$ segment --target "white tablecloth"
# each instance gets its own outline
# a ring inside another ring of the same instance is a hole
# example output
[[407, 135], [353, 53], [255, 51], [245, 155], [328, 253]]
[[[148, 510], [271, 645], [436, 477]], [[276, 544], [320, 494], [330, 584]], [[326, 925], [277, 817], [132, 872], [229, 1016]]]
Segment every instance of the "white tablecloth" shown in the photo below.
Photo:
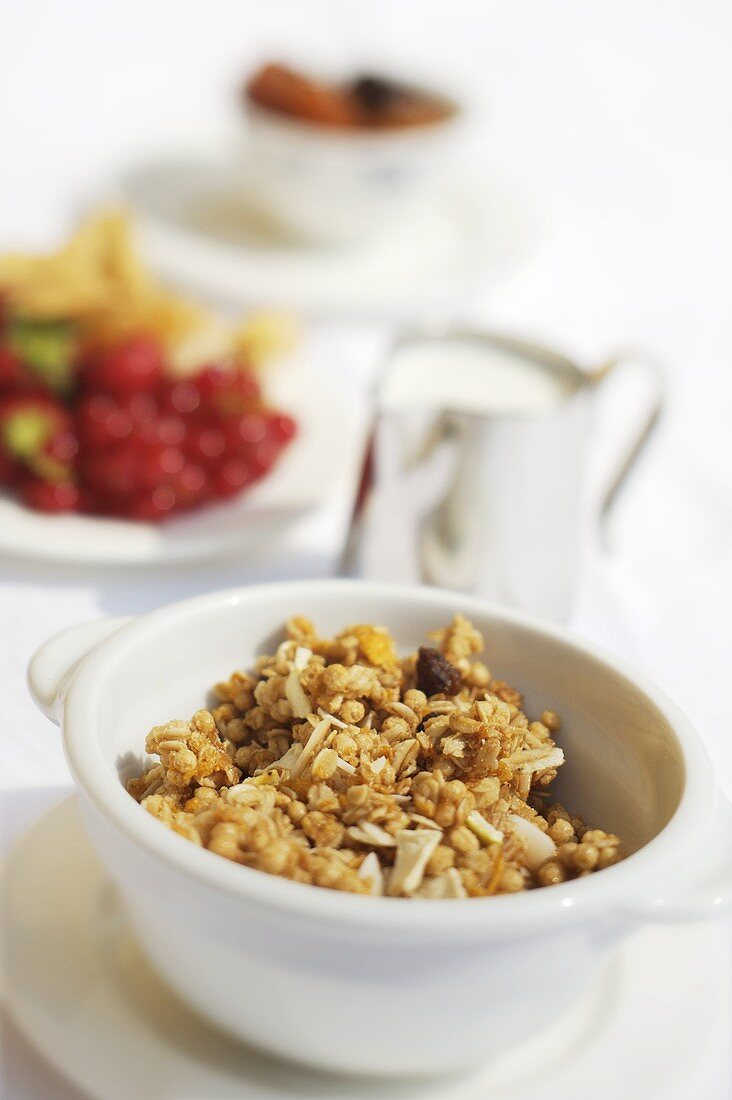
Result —
[[[732, 161], [728, 143], [732, 124], [731, 9], [721, 1], [690, 4], [624, 0], [611, 5], [575, 0], [549, 6], [534, 0], [440, 4], [334, 3], [128, 3], [120, 6], [41, 1], [6, 5], [0, 37], [0, 79], [4, 109], [0, 124], [0, 240], [3, 246], [47, 243], [67, 225], [81, 202], [99, 195], [132, 158], [227, 133], [226, 95], [249, 59], [272, 52], [336, 60], [406, 56], [458, 79], [486, 102], [481, 152], [487, 170], [512, 186], [532, 225], [532, 248], [500, 284], [476, 286], [474, 300], [455, 312], [552, 342], [591, 362], [629, 343], [649, 348], [663, 364], [669, 402], [662, 427], [612, 518], [610, 553], [597, 553], [588, 542], [573, 626], [624, 656], [665, 687], [697, 723], [728, 790], [732, 793], [732, 740], [724, 701], [732, 650], [732, 437], [728, 427], [732, 397], [732, 323], [728, 300], [732, 276]], [[101, 614], [141, 611], [190, 593], [241, 581], [246, 568], [179, 570], [162, 575], [84, 574], [3, 562], [0, 566], [1, 675], [4, 727], [0, 747], [4, 845], [69, 786], [56, 732], [33, 710], [23, 682], [28, 658], [38, 642], [65, 625]], [[360, 397], [384, 332], [323, 323], [313, 331], [316, 368]], [[18, 1042], [6, 1093], [8, 1100], [66, 1096]], [[707, 1097], [726, 1096], [729, 1078], [721, 1062], [704, 1068]], [[346, 520], [345, 501], [317, 529], [333, 545]], [[614, 409], [615, 428], [599, 432], [598, 457], [608, 463], [622, 409]], [[718, 932], [722, 966], [726, 941]]]

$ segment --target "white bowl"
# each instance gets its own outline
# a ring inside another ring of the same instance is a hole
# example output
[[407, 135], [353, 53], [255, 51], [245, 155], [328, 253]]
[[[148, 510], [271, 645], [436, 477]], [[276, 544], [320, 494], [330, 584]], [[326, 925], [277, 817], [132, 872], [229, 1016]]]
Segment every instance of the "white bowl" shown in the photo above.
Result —
[[405, 219], [416, 220], [427, 214], [450, 170], [454, 169], [453, 157], [464, 121], [461, 111], [429, 124], [398, 129], [354, 130], [337, 129], [287, 117], [248, 102], [238, 161], [241, 184], [248, 198], [290, 236], [312, 244], [344, 244], [383, 231]]
[[[141, 944], [156, 969], [185, 1000], [227, 1031], [281, 1055], [335, 1070], [389, 1074], [440, 1071], [475, 1064], [555, 1018], [595, 976], [609, 949], [642, 920], [710, 916], [729, 907], [731, 882], [715, 888], [714, 879], [724, 867], [729, 881], [730, 809], [721, 797], [706, 752], [687, 720], [663, 694], [615, 660], [572, 635], [455, 593], [350, 581], [313, 581], [242, 588], [185, 601], [132, 620], [102, 620], [58, 634], [37, 652], [28, 671], [32, 693], [40, 708], [60, 723], [88, 834], [121, 895]], [[488, 664], [524, 692], [529, 713], [555, 708], [564, 718], [561, 739], [568, 760], [557, 786], [566, 803], [593, 823], [621, 834], [633, 855], [596, 875], [521, 895], [446, 901], [362, 897], [299, 884], [231, 863], [191, 844], [142, 811], [120, 781], [139, 769], [144, 735], [153, 724], [194, 712], [214, 682], [273, 646], [285, 620], [296, 612], [312, 617], [325, 632], [357, 620], [382, 623], [392, 628], [400, 649], [411, 650], [456, 611], [465, 612], [486, 635]]]

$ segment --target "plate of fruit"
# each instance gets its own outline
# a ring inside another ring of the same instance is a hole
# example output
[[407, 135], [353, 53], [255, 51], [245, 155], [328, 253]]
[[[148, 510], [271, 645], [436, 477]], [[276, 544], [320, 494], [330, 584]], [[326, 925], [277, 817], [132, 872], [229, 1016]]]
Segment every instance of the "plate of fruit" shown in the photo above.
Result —
[[320, 502], [328, 491], [331, 455], [321, 427], [334, 401], [291, 355], [292, 325], [288, 318], [259, 314], [236, 324], [160, 286], [136, 256], [125, 215], [111, 211], [88, 220], [61, 251], [49, 256], [14, 255], [0, 258], [0, 553], [59, 561], [148, 562], [207, 558], [239, 548], [254, 535], [261, 539]]

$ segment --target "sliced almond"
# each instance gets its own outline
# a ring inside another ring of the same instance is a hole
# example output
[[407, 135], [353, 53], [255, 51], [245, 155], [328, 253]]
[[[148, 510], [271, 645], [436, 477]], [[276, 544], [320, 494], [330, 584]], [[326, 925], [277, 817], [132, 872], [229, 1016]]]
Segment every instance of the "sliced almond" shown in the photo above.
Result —
[[428, 861], [440, 842], [442, 833], [434, 830], [401, 830], [396, 837], [397, 853], [387, 892], [392, 896], [403, 894], [411, 894], [418, 889], [422, 881]]
[[372, 850], [364, 859], [357, 873], [361, 879], [371, 879], [370, 894], [378, 897], [384, 893], [384, 875], [377, 855]]
[[302, 773], [306, 766], [321, 746], [330, 728], [330, 719], [323, 719], [313, 730], [310, 736], [290, 773], [290, 778], [296, 778]]
[[556, 845], [549, 835], [532, 822], [516, 814], [509, 813], [507, 818], [512, 822], [514, 835], [518, 836], [523, 842], [527, 867], [534, 871], [556, 853]]
[[504, 838], [504, 834], [487, 821], [479, 811], [475, 810], [470, 813], [466, 820], [466, 824], [471, 831], [485, 844], [502, 842]]
[[285, 694], [295, 718], [306, 719], [312, 710], [310, 701], [301, 684], [298, 670], [294, 666], [289, 673], [285, 682]]
[[453, 867], [438, 875], [424, 879], [420, 887], [411, 896], [415, 897], [435, 899], [454, 898], [464, 898], [468, 896], [457, 869]]
[[396, 846], [396, 841], [394, 837], [379, 826], [370, 822], [362, 822], [361, 824], [349, 827], [346, 832], [349, 837], [361, 843], [376, 847], [392, 847]]

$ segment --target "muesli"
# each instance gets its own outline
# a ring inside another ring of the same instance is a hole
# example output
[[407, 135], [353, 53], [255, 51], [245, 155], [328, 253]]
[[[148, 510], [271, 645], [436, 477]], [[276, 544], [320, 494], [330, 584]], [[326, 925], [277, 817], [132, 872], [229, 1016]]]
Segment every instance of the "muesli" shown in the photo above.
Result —
[[534, 721], [523, 712], [520, 692], [492, 674], [481, 659], [484, 639], [466, 618], [457, 614], [448, 628], [434, 632], [428, 645], [401, 659], [388, 629], [366, 624], [351, 625], [331, 639], [320, 636], [312, 622], [299, 616], [291, 619], [275, 655], [258, 658], [253, 672], [237, 672], [215, 687], [217, 706], [151, 729], [145, 749], [159, 760], [127, 785], [131, 795], [165, 825], [203, 848], [246, 866], [301, 882], [362, 894], [430, 898], [481, 897], [553, 885], [606, 868], [621, 858], [619, 837], [587, 825], [551, 798], [550, 787], [565, 756], [555, 737], [561, 726], [558, 715], [547, 709]]

